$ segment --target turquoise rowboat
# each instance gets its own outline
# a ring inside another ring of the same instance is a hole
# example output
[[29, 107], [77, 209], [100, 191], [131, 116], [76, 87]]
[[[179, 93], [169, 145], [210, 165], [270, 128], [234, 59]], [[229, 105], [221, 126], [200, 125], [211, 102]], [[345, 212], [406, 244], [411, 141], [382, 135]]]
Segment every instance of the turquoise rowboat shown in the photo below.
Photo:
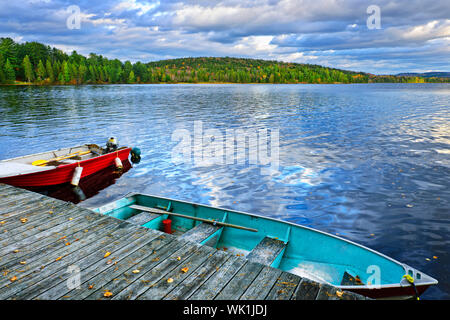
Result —
[[248, 259], [320, 282], [325, 283], [372, 298], [409, 298], [418, 297], [430, 286], [439, 283], [435, 279], [409, 266], [371, 249], [331, 234], [296, 224], [248, 213], [137, 193], [130, 193], [126, 197], [94, 209], [94, 211], [146, 227], [175, 234], [182, 238], [242, 255]]

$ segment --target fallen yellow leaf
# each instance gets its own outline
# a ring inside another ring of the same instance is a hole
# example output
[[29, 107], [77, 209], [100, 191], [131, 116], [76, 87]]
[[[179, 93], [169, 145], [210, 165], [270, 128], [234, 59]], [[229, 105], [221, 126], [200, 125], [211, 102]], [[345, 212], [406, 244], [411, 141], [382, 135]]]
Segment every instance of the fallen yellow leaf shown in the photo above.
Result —
[[168, 278], [167, 281], [168, 283], [172, 283], [174, 281], [173, 278]]
[[178, 255], [177, 260], [180, 261], [181, 259], [180, 255], [179, 257]]
[[22, 218], [19, 220], [23, 223], [25, 223], [29, 220], [26, 218]]
[[182, 268], [181, 271], [185, 273], [190, 269], [187, 267], [184, 268]]
[[26, 265], [26, 261], [21, 261], [20, 264], [24, 265], [25, 263]]
[[343, 291], [336, 291], [336, 297], [337, 295], [340, 299], [342, 297], [343, 293]]
[[5, 221], [0, 221], [0, 224], [5, 224], [7, 222]]
[[104, 297], [111, 297], [113, 295], [112, 292], [111, 292], [107, 290], [104, 294]]
[[13, 282], [17, 280], [17, 277], [16, 276], [12, 276], [14, 277], [10, 278], [10, 281]]
[[70, 245], [70, 242], [68, 242], [65, 244], [66, 246]]
[[61, 255], [60, 257], [56, 258], [55, 261], [58, 261], [62, 259]]
[[140, 270], [136, 269], [137, 270], [133, 270], [132, 273], [136, 274], [140, 272]]
[[433, 259], [437, 259], [438, 257], [437, 256], [433, 256]]
[[12, 252], [17, 253], [20, 251], [17, 249]]
[[111, 253], [109, 251], [105, 253], [104, 258], [108, 257]]
[[93, 289], [94, 285], [89, 285], [88, 288], [89, 290]]

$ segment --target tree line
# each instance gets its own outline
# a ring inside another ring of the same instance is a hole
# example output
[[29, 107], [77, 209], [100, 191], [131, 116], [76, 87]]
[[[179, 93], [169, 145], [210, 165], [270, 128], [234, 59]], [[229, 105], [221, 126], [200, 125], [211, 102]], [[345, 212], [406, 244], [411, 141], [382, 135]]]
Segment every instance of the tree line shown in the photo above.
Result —
[[224, 57], [181, 58], [144, 63], [140, 62], [121, 61], [117, 59], [109, 59], [93, 53], [86, 57], [74, 51], [69, 55], [58, 49], [36, 42], [15, 43], [11, 38], [0, 38], [0, 84], [38, 84], [42, 85], [61, 84], [93, 84], [146, 83], [282, 83], [355, 83], [388, 82], [414, 83], [421, 82], [450, 82], [450, 78], [380, 75], [349, 71], [308, 64], [288, 63], [264, 60]]

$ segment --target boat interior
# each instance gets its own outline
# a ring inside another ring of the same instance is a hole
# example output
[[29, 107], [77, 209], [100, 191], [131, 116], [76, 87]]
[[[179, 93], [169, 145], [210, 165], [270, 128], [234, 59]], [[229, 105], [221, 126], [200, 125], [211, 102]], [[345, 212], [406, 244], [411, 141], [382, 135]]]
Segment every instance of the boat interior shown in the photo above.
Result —
[[[411, 268], [377, 252], [336, 236], [298, 225], [274, 219], [226, 209], [217, 208], [154, 196], [132, 193], [124, 198], [95, 209], [94, 211], [149, 228], [167, 232], [164, 220], [171, 219], [171, 233], [188, 240], [246, 257], [250, 261], [258, 262], [320, 282], [340, 286], [399, 284], [406, 272], [418, 280], [424, 280], [427, 276]], [[200, 221], [195, 219], [205, 219], [208, 221]]]

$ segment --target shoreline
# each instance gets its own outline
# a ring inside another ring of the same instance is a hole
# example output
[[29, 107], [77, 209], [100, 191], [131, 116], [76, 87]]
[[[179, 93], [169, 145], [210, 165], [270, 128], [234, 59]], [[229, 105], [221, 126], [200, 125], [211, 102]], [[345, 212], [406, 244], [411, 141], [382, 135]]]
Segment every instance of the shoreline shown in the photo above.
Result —
[[160, 84], [167, 85], [186, 84], [190, 84], [194, 85], [199, 84], [248, 84], [271, 85], [294, 85], [301, 84], [328, 85], [339, 84], [343, 85], [356, 84], [421, 84], [446, 84], [450, 83], [450, 82], [356, 82], [344, 83], [340, 82], [320, 83], [299, 82], [285, 83], [271, 83], [249, 82], [242, 83], [238, 82], [162, 82], [154, 83], [156, 82], [142, 83], [93, 83], [71, 84], [50, 84], [28, 83], [24, 83], [20, 83], [0, 84], [0, 86], [37, 86], [41, 87], [56, 86], [73, 86], [96, 85], [147, 85], [151, 84], [155, 85]]

